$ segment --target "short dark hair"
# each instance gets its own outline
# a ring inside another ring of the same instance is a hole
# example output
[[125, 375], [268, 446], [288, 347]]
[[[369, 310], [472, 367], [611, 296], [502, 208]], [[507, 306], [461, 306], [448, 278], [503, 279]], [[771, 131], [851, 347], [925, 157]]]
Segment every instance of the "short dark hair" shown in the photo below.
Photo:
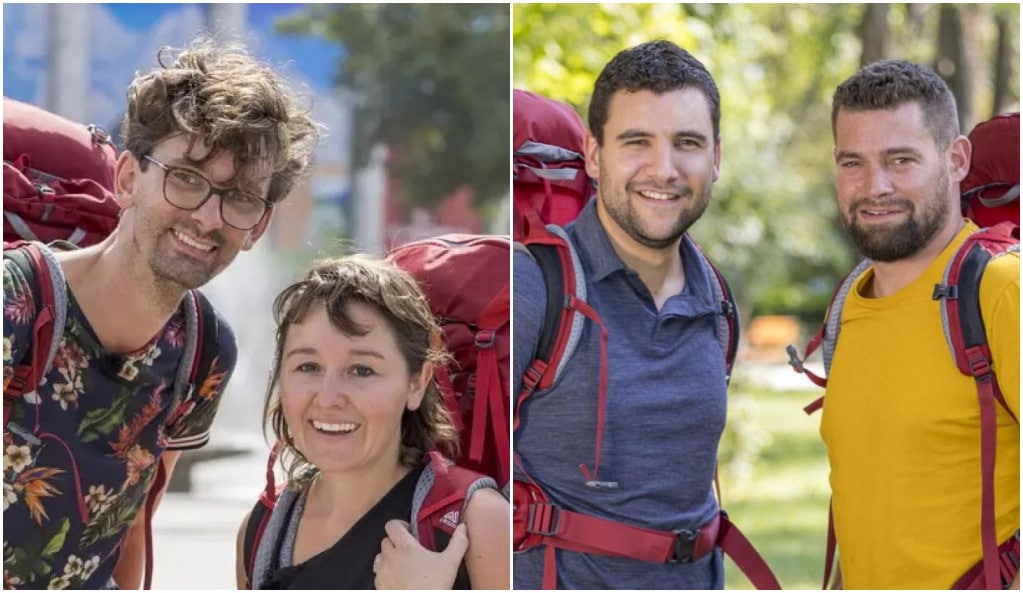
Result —
[[590, 130], [599, 144], [603, 144], [603, 128], [607, 121], [610, 102], [614, 93], [620, 90], [631, 92], [646, 90], [660, 94], [692, 86], [701, 90], [707, 98], [710, 106], [714, 137], [719, 137], [720, 111], [720, 96], [713, 78], [704, 65], [687, 51], [667, 40], [655, 40], [619, 52], [604, 68], [597, 79], [591, 99], [588, 116]]
[[938, 147], [942, 150], [946, 149], [954, 138], [959, 135], [959, 125], [955, 98], [943, 79], [927, 67], [902, 60], [883, 60], [867, 65], [836, 88], [833, 99], [831, 120], [834, 137], [839, 110], [856, 111], [888, 110], [895, 109], [907, 103], [918, 102], [922, 108], [925, 124], [930, 131]]

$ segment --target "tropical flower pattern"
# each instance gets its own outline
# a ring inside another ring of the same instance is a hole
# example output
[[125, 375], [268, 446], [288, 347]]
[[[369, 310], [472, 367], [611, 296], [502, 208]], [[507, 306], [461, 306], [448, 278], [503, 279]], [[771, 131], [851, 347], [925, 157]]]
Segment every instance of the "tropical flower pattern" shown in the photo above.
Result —
[[[104, 351], [87, 320], [69, 292], [68, 318], [53, 364], [40, 387], [16, 400], [3, 435], [3, 522], [4, 588], [97, 589], [110, 582], [121, 541], [140, 513], [159, 460], [165, 450], [197, 447], [203, 445], [236, 358], [234, 336], [218, 317], [218, 357], [190, 398], [172, 409], [173, 385], [185, 346], [184, 314], [180, 311], [151, 342], [133, 353], [117, 357]], [[17, 366], [29, 363], [35, 308], [30, 282], [22, 271], [4, 259], [4, 392]]]

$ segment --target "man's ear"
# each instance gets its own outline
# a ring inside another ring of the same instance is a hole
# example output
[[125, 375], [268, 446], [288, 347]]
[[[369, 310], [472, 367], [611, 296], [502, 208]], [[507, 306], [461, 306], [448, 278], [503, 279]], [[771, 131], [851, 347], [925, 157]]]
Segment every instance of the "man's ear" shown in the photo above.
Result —
[[600, 167], [599, 156], [600, 146], [596, 138], [587, 129], [585, 137], [584, 149], [585, 153], [585, 167], [588, 176], [593, 179], [600, 179]]
[[714, 164], [713, 171], [712, 182], [716, 182], [719, 178], [720, 172], [721, 150], [721, 139], [719, 135], [715, 140], [714, 157]]
[[115, 165], [114, 190], [115, 199], [122, 209], [128, 209], [134, 205], [135, 191], [135, 186], [139, 179], [140, 172], [138, 159], [130, 151], [126, 150], [120, 154]]
[[958, 135], [951, 143], [948, 151], [950, 171], [950, 180], [954, 183], [960, 183], [967, 175], [970, 168], [972, 156], [972, 145], [966, 136]]

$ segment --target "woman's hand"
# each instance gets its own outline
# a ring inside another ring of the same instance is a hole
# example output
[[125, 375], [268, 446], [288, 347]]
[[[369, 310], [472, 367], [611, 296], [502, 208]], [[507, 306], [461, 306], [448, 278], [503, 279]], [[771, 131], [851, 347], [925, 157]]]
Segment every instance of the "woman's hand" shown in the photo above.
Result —
[[446, 549], [442, 552], [433, 552], [423, 547], [410, 532], [408, 524], [397, 519], [386, 522], [385, 528], [387, 535], [381, 543], [381, 551], [374, 560], [375, 585], [376, 589], [409, 589], [426, 590], [451, 589], [454, 583], [460, 565], [468, 547], [468, 541], [465, 524], [459, 524], [454, 532]]

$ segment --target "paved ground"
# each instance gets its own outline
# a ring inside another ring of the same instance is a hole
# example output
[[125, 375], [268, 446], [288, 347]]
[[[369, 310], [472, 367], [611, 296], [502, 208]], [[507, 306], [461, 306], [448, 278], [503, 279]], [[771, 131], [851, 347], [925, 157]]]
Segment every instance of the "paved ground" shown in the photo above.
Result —
[[250, 510], [262, 488], [265, 460], [260, 454], [232, 459], [206, 462], [196, 465], [193, 471], [194, 490], [190, 493], [167, 493], [154, 520], [155, 571], [153, 585], [155, 589], [235, 589], [235, 556], [236, 536], [242, 517]]

